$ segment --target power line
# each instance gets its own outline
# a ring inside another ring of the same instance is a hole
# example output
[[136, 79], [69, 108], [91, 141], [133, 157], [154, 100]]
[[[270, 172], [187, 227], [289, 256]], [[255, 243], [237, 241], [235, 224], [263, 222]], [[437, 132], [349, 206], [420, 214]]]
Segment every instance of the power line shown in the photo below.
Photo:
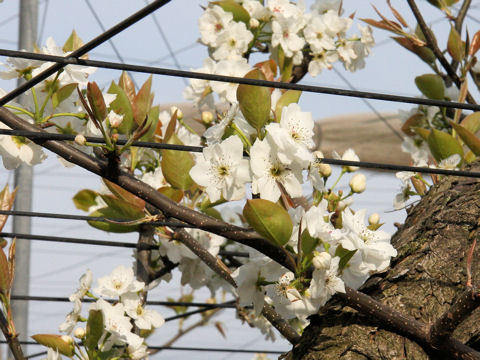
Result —
[[[438, 100], [415, 97], [345, 89], [301, 84], [280, 82], [204, 73], [189, 71], [170, 69], [141, 65], [128, 64], [76, 58], [72, 55], [68, 57], [23, 52], [19, 51], [0, 49], [0, 55], [23, 58], [47, 61], [57, 63], [60, 68], [69, 64], [89, 66], [94, 67], [145, 73], [176, 77], [189, 78], [204, 80], [242, 84], [290, 90], [294, 90], [331, 95], [361, 98], [412, 104], [443, 107], [476, 111], [480, 111], [480, 105], [456, 102], [444, 100]], [[29, 87], [14, 90], [15, 94], [25, 91], [44, 79], [42, 73], [28, 82]], [[0, 99], [0, 107], [13, 99], [10, 93]], [[52, 66], [52, 71], [47, 77], [55, 72]], [[38, 78], [42, 75], [42, 79]]]
[[[68, 55], [71, 58], [77, 58], [84, 55], [119, 33], [163, 6], [172, 0], [155, 0], [150, 5], [146, 6], [101, 34]], [[4, 105], [15, 98], [20, 95], [66, 66], [66, 64], [56, 63], [29, 80], [8, 93], [0, 99], [0, 106]]]
[[[373, 169], [395, 171], [407, 171], [428, 174], [433, 174], [455, 176], [475, 178], [480, 178], [480, 172], [472, 172], [460, 170], [450, 170], [435, 168], [411, 166], [361, 161], [351, 161], [328, 158], [322, 158], [321, 162], [326, 164], [344, 166], [352, 166]], [[40, 140], [74, 140], [75, 135], [49, 133], [45, 132], [34, 132], [19, 130], [12, 130], [0, 129], [0, 134], [23, 136], [33, 139]], [[160, 149], [166, 149], [182, 151], [199, 152], [203, 152], [203, 147], [182, 145], [166, 144], [151, 142], [133, 142], [131, 146], [142, 147], [146, 147]], [[86, 137], [88, 142], [104, 143], [104, 139], [99, 137]], [[125, 144], [127, 140], [118, 140], [117, 144]]]

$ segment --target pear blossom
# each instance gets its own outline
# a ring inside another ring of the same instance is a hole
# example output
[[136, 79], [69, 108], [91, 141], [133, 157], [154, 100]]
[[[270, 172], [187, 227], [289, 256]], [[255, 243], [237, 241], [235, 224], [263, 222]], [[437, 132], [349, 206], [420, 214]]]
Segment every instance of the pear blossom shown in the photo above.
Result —
[[330, 10], [332, 10], [338, 13], [339, 12], [342, 1], [340, 0], [316, 0], [315, 5], [314, 3], [311, 7], [312, 12], [316, 12], [320, 14], [322, 14]]
[[59, 325], [59, 331], [64, 333], [71, 334], [75, 327], [79, 319], [81, 312], [82, 308], [82, 304], [80, 300], [79, 299], [75, 299], [71, 302], [73, 302], [73, 308], [71, 312], [67, 314], [65, 319], [63, 323]]
[[[217, 63], [215, 67], [215, 74], [236, 77], [242, 77], [252, 69], [251, 65], [248, 63], [247, 59], [241, 57], [236, 58], [232, 58], [227, 60], [222, 60]], [[221, 100], [225, 101], [225, 100], [231, 103], [236, 102], [236, 92], [239, 84], [220, 82], [216, 81], [211, 83], [212, 90], [218, 94]]]
[[312, 280], [309, 289], [310, 293], [313, 298], [317, 298], [322, 299], [322, 302], [325, 303], [337, 292], [345, 293], [345, 285], [341, 278], [338, 275], [340, 257], [336, 256], [331, 259], [328, 269], [316, 268], [313, 273]]
[[302, 189], [301, 184], [303, 180], [301, 169], [295, 162], [288, 165], [283, 163], [278, 156], [277, 149], [266, 140], [261, 141], [257, 139], [250, 150], [250, 164], [252, 172], [252, 193], [259, 193], [261, 198], [275, 202], [279, 199], [281, 192], [276, 182], [281, 184], [290, 196], [299, 198], [302, 194]]
[[396, 256], [397, 252], [390, 242], [391, 235], [381, 230], [371, 230], [366, 227], [364, 221], [366, 209], [359, 210], [354, 215], [348, 208], [342, 213], [343, 227], [347, 231], [340, 243], [344, 249], [351, 251], [356, 250], [361, 254], [363, 262], [370, 268], [371, 273], [384, 271], [389, 266], [391, 258]]
[[268, 10], [273, 14], [274, 18], [282, 17], [298, 19], [303, 13], [303, 9], [297, 4], [290, 3], [290, 0], [268, 0], [267, 5]]
[[72, 294], [69, 298], [69, 300], [73, 302], [76, 300], [81, 300], [90, 289], [92, 282], [92, 274], [91, 270], [87, 270], [86, 273], [81, 276], [79, 281], [80, 285], [76, 292]]
[[279, 16], [272, 23], [272, 46], [276, 47], [280, 45], [284, 52], [287, 57], [292, 57], [294, 52], [301, 50], [305, 44], [305, 39], [297, 35], [303, 26], [302, 22], [295, 18], [291, 17]]
[[[210, 108], [214, 108], [214, 100], [211, 87], [210, 88], [211, 84], [209, 80], [195, 79], [190, 79], [189, 84], [184, 90], [183, 93], [184, 98], [193, 102], [198, 106], [205, 104]], [[203, 61], [203, 67], [196, 69], [190, 69], [193, 71], [202, 73], [213, 74], [215, 73], [217, 63], [213, 59], [209, 57]], [[166, 122], [162, 121], [162, 125], [167, 126], [170, 116]]]
[[353, 193], [361, 193], [365, 191], [366, 187], [366, 178], [364, 174], [358, 173], [353, 176], [350, 180], [349, 185]]
[[[336, 151], [333, 151], [332, 154], [333, 158], [341, 160], [350, 161], [360, 161], [359, 157], [356, 154], [353, 149], [349, 148], [344, 153], [341, 158], [339, 155]], [[353, 172], [357, 171], [360, 167], [352, 166], [344, 166], [343, 169], [348, 172]]]
[[[6, 67], [6, 70], [0, 72], [0, 79], [8, 80], [16, 78], [20, 78], [32, 72], [32, 70], [40, 66], [44, 62], [36, 60], [17, 58], [7, 58], [7, 64], [0, 63], [2, 65]], [[20, 51], [26, 51], [25, 49]]]
[[218, 37], [233, 19], [233, 15], [229, 12], [225, 12], [220, 6], [214, 5], [213, 7], [209, 7], [201, 16], [199, 19], [199, 27], [201, 36], [201, 40], [204, 44], [209, 45], [216, 46]]
[[121, 299], [124, 306], [125, 312], [129, 317], [133, 319], [135, 324], [139, 329], [148, 330], [154, 329], [159, 327], [163, 325], [165, 321], [161, 315], [157, 312], [153, 310], [144, 308], [142, 305], [140, 297], [135, 293], [127, 293], [122, 296]]
[[249, 161], [243, 158], [243, 144], [238, 136], [231, 136], [219, 144], [215, 144], [204, 148], [203, 154], [197, 157], [196, 165], [190, 170], [190, 175], [195, 182], [200, 185], [205, 187], [211, 202], [215, 202], [222, 197], [227, 200], [238, 200], [244, 197], [245, 193], [245, 184], [250, 180], [249, 165]]
[[95, 292], [103, 296], [118, 297], [129, 292], [136, 292], [141, 290], [144, 288], [145, 284], [136, 280], [132, 268], [127, 268], [121, 264], [113, 270], [110, 276], [106, 276], [98, 279], [98, 287], [94, 289]]
[[302, 168], [306, 168], [313, 160], [313, 154], [308, 150], [314, 147], [313, 137], [314, 133], [313, 131], [314, 123], [310, 112], [301, 112], [300, 105], [293, 103], [283, 108], [280, 123], [271, 123], [266, 126], [267, 138], [270, 142], [274, 143], [277, 151], [277, 156], [283, 163], [288, 165], [294, 161], [298, 163]]
[[321, 73], [325, 69], [330, 70], [334, 62], [338, 61], [339, 57], [337, 52], [322, 50], [324, 51], [318, 52], [313, 54], [312, 60], [308, 63], [308, 71], [310, 75], [314, 77]]
[[215, 60], [220, 60], [232, 58], [243, 55], [248, 49], [249, 44], [253, 39], [253, 35], [246, 27], [245, 23], [241, 22], [235, 22], [228, 25], [219, 35], [217, 41], [217, 45], [212, 55]]
[[315, 54], [324, 50], [334, 50], [336, 49], [334, 36], [328, 28], [324, 21], [322, 16], [313, 16], [303, 31], [305, 38], [311, 49]]

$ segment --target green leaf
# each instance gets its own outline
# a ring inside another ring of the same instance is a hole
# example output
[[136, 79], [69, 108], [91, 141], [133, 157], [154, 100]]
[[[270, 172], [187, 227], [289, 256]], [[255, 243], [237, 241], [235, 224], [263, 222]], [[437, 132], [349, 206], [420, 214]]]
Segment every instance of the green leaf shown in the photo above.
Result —
[[103, 315], [101, 310], [89, 310], [89, 316], [87, 321], [86, 330], [86, 334], [85, 338], [84, 343], [88, 351], [91, 352], [95, 351], [99, 340], [103, 334], [104, 326], [104, 322]]
[[143, 123], [150, 109], [153, 98], [151, 92], [152, 78], [151, 74], [145, 83], [144, 83], [135, 97], [134, 101], [132, 103], [133, 113], [135, 122], [139, 125]]
[[217, 1], [211, 2], [211, 4], [220, 6], [225, 12], [230, 12], [233, 16], [233, 20], [237, 22], [243, 22], [247, 25], [249, 24], [250, 16], [248, 12], [238, 3], [233, 0], [224, 0], [222, 1]]
[[[184, 190], [190, 189], [194, 183], [189, 174], [190, 170], [195, 164], [195, 163], [191, 154], [185, 151], [167, 150], [162, 150], [162, 155], [161, 166], [163, 174], [168, 183], [177, 189]], [[183, 144], [174, 133], [166, 143], [171, 144], [183, 145]]]
[[404, 132], [406, 135], [411, 136], [415, 135], [414, 127], [415, 128], [421, 128], [421, 126], [427, 123], [424, 114], [420, 113], [415, 113], [417, 114], [414, 114], [405, 121], [401, 128], [402, 132]]
[[435, 63], [436, 58], [432, 50], [431, 50], [426, 46], [419, 46], [413, 41], [408, 38], [404, 37], [392, 37], [397, 43], [406, 49], [418, 56], [422, 60], [428, 64], [432, 64]]
[[96, 119], [101, 122], [107, 117], [107, 110], [103, 95], [97, 84], [94, 82], [89, 82], [87, 86], [87, 97], [91, 108]]
[[52, 103], [52, 105], [54, 109], [65, 100], [70, 97], [70, 96], [75, 90], [77, 86], [77, 83], [71, 83], [64, 86], [59, 89], [53, 94], [51, 99]]
[[417, 127], [413, 127], [415, 128], [412, 128], [416, 134], [418, 134], [423, 140], [427, 141], [429, 136], [431, 132], [432, 131], [424, 128]]
[[98, 203], [96, 203], [96, 198], [98, 195], [98, 193], [92, 190], [86, 189], [84, 189], [80, 191], [73, 197], [74, 206], [75, 204], [76, 208], [84, 211], [88, 211], [91, 206], [94, 206]]
[[458, 141], [451, 135], [445, 132], [440, 131], [433, 128], [428, 137], [427, 142], [433, 156], [437, 162], [445, 159], [454, 154], [459, 154], [463, 160], [463, 151], [462, 147]]
[[292, 103], [298, 103], [300, 97], [302, 92], [301, 91], [293, 90], [288, 90], [284, 93], [283, 93], [277, 102], [275, 108], [275, 118], [277, 122], [280, 122], [281, 118], [282, 111], [285, 106], [287, 106]]
[[141, 199], [135, 195], [129, 192], [118, 185], [107, 180], [103, 178], [102, 180], [108, 189], [118, 198], [126, 202], [140, 211], [143, 211], [145, 207], [145, 201]]
[[63, 51], [66, 52], [71, 52], [76, 50], [81, 47], [84, 43], [83, 42], [78, 35], [74, 29], [71, 34], [63, 46]]
[[432, 99], [439, 100], [443, 100], [444, 98], [445, 89], [443, 80], [440, 75], [432, 74], [425, 74], [415, 78], [415, 83], [417, 87], [427, 98]]
[[135, 85], [133, 81], [127, 72], [123, 71], [120, 77], [119, 82], [118, 84], [120, 88], [122, 88], [130, 101], [132, 103], [134, 102], [136, 95]]
[[472, 133], [461, 125], [457, 124], [453, 122], [450, 122], [452, 126], [458, 134], [463, 141], [468, 147], [476, 156], [480, 156], [480, 139], [478, 138]]
[[[237, 90], [237, 99], [239, 102], [239, 106], [247, 122], [258, 131], [268, 122], [270, 116], [271, 102], [271, 98], [270, 89], [265, 87], [240, 84]], [[254, 69], [245, 75], [244, 78], [265, 80], [263, 73], [258, 69]]]
[[319, 242], [319, 238], [314, 238], [309, 234], [308, 230], [304, 230], [302, 233], [301, 237], [301, 241], [302, 251], [304, 255], [308, 255], [312, 253], [315, 249]]
[[[93, 217], [103, 217], [111, 219], [124, 219], [128, 221], [142, 219], [144, 216], [144, 212], [133, 206], [128, 202], [115, 197], [111, 195], [100, 195], [108, 207], [100, 208], [89, 215]], [[136, 224], [126, 225], [113, 222], [88, 221], [89, 225], [98, 229], [109, 232], [124, 233], [138, 231], [140, 225]]]
[[285, 245], [289, 241], [293, 228], [293, 224], [287, 211], [279, 205], [270, 201], [262, 199], [251, 199], [253, 200], [248, 200], [243, 210], [243, 215], [249, 224], [251, 226], [260, 234], [275, 244], [281, 246]]
[[5, 254], [3, 250], [1, 248], [0, 250], [0, 294], [1, 292], [4, 296], [8, 293], [10, 286], [11, 280], [11, 276], [9, 267], [9, 263]]
[[471, 132], [472, 134], [476, 134], [480, 129], [480, 112], [475, 112], [471, 114], [470, 114], [464, 118], [461, 122], [461, 125]]
[[455, 61], [461, 62], [465, 57], [465, 45], [461, 38], [459, 33], [457, 31], [454, 26], [451, 26], [450, 34], [449, 35], [447, 44], [447, 48], [448, 52]]
[[148, 114], [148, 118], [146, 126], [150, 129], [138, 140], [141, 141], [153, 141], [156, 128], [159, 121], [160, 108], [158, 105], [151, 108]]
[[339, 271], [343, 270], [346, 266], [348, 262], [353, 256], [356, 253], [357, 249], [351, 251], [343, 248], [340, 244], [336, 249], [335, 253], [335, 257], [336, 256], [340, 257], [339, 266]]
[[202, 210], [201, 211], [206, 214], [217, 219], [222, 220], [221, 214], [220, 213], [217, 209], [210, 207]]
[[133, 120], [133, 112], [131, 104], [129, 99], [127, 95], [123, 89], [119, 86], [113, 82], [112, 82], [109, 89], [108, 88], [108, 93], [116, 95], [116, 99], [110, 103], [110, 109], [116, 112], [116, 113], [124, 116], [123, 120], [121, 124], [118, 129], [120, 133], [129, 135], [137, 126]]
[[72, 357], [74, 353], [74, 347], [73, 343], [69, 343], [62, 339], [61, 335], [51, 334], [36, 334], [31, 337], [38, 343], [47, 347], [49, 347], [68, 357]]

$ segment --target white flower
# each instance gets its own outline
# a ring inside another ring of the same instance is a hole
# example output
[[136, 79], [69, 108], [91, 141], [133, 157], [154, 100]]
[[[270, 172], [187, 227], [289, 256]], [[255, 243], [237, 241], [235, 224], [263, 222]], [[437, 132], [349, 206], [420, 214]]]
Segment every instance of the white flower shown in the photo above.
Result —
[[314, 53], [321, 52], [324, 50], [335, 50], [335, 40], [331, 34], [328, 30], [326, 25], [323, 20], [323, 16], [313, 16], [310, 21], [307, 25], [304, 30], [304, 35], [306, 40], [310, 46], [311, 49]]
[[148, 172], [142, 175], [140, 179], [142, 181], [154, 188], [157, 189], [166, 186], [167, 184], [162, 172], [161, 167], [157, 167], [153, 172]]
[[337, 52], [325, 50], [317, 53], [313, 53], [313, 59], [309, 62], [308, 67], [309, 74], [314, 77], [321, 73], [323, 69], [328, 69], [329, 71], [332, 67], [332, 63], [336, 62], [339, 58]]
[[112, 297], [119, 297], [124, 294], [130, 292], [136, 292], [141, 290], [144, 288], [145, 284], [136, 280], [134, 276], [133, 269], [120, 265], [113, 270], [110, 276], [106, 276], [98, 279], [98, 287], [94, 291], [100, 295]]
[[298, 163], [300, 167], [306, 168], [313, 161], [313, 155], [308, 149], [314, 147], [313, 136], [314, 134], [313, 129], [314, 125], [311, 113], [307, 112], [301, 112], [300, 105], [293, 103], [283, 108], [280, 123], [271, 123], [266, 126], [267, 136], [268, 141], [274, 144], [277, 149], [277, 157], [285, 164], [289, 164], [294, 161]]
[[87, 270], [86, 273], [81, 276], [79, 281], [80, 285], [76, 292], [72, 294], [69, 298], [70, 301], [73, 302], [76, 300], [81, 300], [90, 289], [92, 282], [92, 272], [89, 270]]
[[64, 333], [71, 334], [75, 327], [79, 319], [82, 307], [82, 303], [79, 299], [75, 299], [71, 302], [73, 302], [73, 310], [68, 314], [67, 315], [63, 323], [59, 325], [59, 331]]
[[58, 351], [50, 347], [48, 347], [47, 350], [47, 360], [62, 360], [62, 358]]
[[107, 116], [107, 118], [112, 128], [118, 128], [121, 124], [123, 122], [124, 116], [116, 113], [112, 109]]
[[163, 317], [157, 312], [153, 310], [146, 309], [142, 306], [140, 297], [135, 293], [129, 293], [122, 295], [121, 299], [126, 313], [126, 314], [133, 319], [135, 324], [139, 329], [148, 330], [154, 329], [159, 327], [163, 325], [165, 321]]
[[268, 0], [267, 7], [271, 12], [273, 14], [274, 18], [283, 17], [293, 18], [297, 20], [302, 17], [303, 9], [298, 5], [293, 4], [288, 0]]
[[200, 185], [205, 187], [211, 202], [219, 200], [222, 195], [225, 200], [239, 200], [245, 196], [245, 184], [250, 180], [249, 165], [249, 161], [243, 158], [243, 144], [238, 136], [231, 136], [219, 144], [214, 144], [203, 149], [203, 154], [197, 157], [196, 165], [190, 171], [190, 175], [195, 182]]
[[438, 163], [438, 168], [442, 169], [451, 170], [458, 170], [458, 167], [462, 160], [461, 156], [458, 154], [454, 154], [440, 161], [439, 165]]
[[317, 268], [314, 270], [312, 280], [309, 288], [311, 296], [314, 298], [322, 299], [323, 304], [331, 298], [332, 294], [333, 295], [337, 292], [345, 293], [345, 286], [343, 281], [338, 276], [338, 269], [339, 265], [340, 257], [336, 256], [331, 260], [327, 269], [323, 268]]
[[127, 351], [130, 359], [134, 360], [147, 359], [149, 354], [147, 345], [143, 344], [139, 344], [141, 345], [135, 347], [135, 346], [129, 344], [127, 348]]
[[302, 194], [302, 189], [301, 184], [303, 180], [300, 167], [294, 163], [287, 165], [283, 163], [279, 158], [276, 149], [266, 140], [261, 141], [257, 139], [250, 150], [250, 165], [253, 173], [252, 188], [252, 193], [259, 193], [261, 198], [275, 202], [279, 199], [281, 192], [277, 184], [278, 181], [283, 186], [290, 196], [299, 198]]
[[216, 46], [217, 38], [226, 27], [232, 21], [233, 17], [232, 13], [226, 12], [218, 5], [214, 5], [213, 7], [209, 7], [202, 15], [199, 19], [199, 27], [201, 35], [201, 40], [204, 44]]
[[262, 19], [262, 20], [267, 18], [269, 14], [269, 12], [262, 4], [262, 3], [257, 0], [244, 0], [242, 4], [242, 7], [248, 12], [251, 17], [252, 18], [258, 21], [258, 19]]
[[323, 14], [329, 10], [333, 10], [337, 13], [339, 12], [342, 1], [340, 0], [316, 0], [315, 5], [314, 3], [311, 7], [312, 12], [318, 12], [319, 14]]
[[321, 270], [325, 270], [330, 269], [331, 261], [332, 261], [332, 257], [329, 253], [324, 251], [325, 252], [318, 253], [318, 255], [315, 255], [313, 259], [312, 258], [312, 263], [315, 268], [316, 269]]
[[[189, 86], [186, 87], [183, 93], [184, 99], [193, 101], [198, 107], [205, 102], [210, 108], [214, 108], [214, 100], [210, 86], [210, 80], [194, 79], [190, 79]], [[211, 74], [215, 73], [216, 66], [216, 62], [208, 56], [203, 62], [203, 67], [196, 69], [190, 69], [193, 71], [201, 73]], [[165, 122], [162, 119], [162, 125], [166, 128], [170, 119], [169, 115]], [[164, 134], [163, 128], [162, 126], [162, 133]]]
[[344, 249], [351, 251], [356, 250], [361, 254], [363, 262], [370, 268], [371, 273], [384, 271], [389, 266], [391, 258], [396, 256], [397, 252], [390, 242], [391, 235], [381, 230], [372, 231], [366, 227], [364, 221], [366, 209], [359, 210], [354, 215], [348, 207], [343, 212], [342, 217], [343, 223], [343, 227], [346, 231], [340, 243]]
[[[41, 147], [28, 139], [24, 137], [5, 135], [0, 135], [0, 156], [2, 157], [3, 163], [6, 169], [11, 170], [17, 168], [22, 162], [32, 166], [41, 163], [47, 156], [44, 152]], [[2, 123], [0, 123], [0, 129], [11, 129]]]
[[30, 73], [34, 69], [40, 66], [43, 62], [36, 60], [17, 58], [7, 58], [7, 64], [0, 63], [0, 65], [3, 65], [7, 67], [7, 70], [0, 72], [0, 78], [6, 80], [23, 77], [25, 75]]
[[248, 49], [248, 45], [253, 39], [253, 35], [246, 27], [245, 23], [241, 22], [234, 22], [229, 24], [225, 30], [220, 33], [216, 42], [217, 44], [216, 48], [212, 55], [214, 59], [219, 60], [234, 58], [243, 55]]
[[301, 50], [305, 44], [304, 38], [299, 36], [298, 33], [301, 29], [303, 25], [301, 21], [296, 18], [290, 17], [278, 16], [272, 23], [272, 30], [273, 32], [271, 40], [273, 48], [280, 45], [284, 52], [286, 57], [292, 57], [294, 52]]
[[[339, 155], [336, 151], [333, 151], [332, 154], [335, 159], [340, 159], [346, 161], [360, 161], [359, 157], [356, 154], [353, 149], [349, 148], [344, 153], [341, 158]], [[357, 171], [360, 167], [352, 166], [343, 166], [344, 170], [348, 172], [353, 172]]]

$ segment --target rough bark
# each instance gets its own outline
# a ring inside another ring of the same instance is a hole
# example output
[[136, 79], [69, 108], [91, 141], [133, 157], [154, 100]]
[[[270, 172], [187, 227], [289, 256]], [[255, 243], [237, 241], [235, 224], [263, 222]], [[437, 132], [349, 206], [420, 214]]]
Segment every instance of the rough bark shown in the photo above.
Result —
[[[361, 291], [401, 312], [412, 316], [428, 325], [434, 322], [452, 305], [455, 300], [466, 288], [466, 259], [473, 240], [479, 236], [480, 202], [480, 182], [476, 179], [452, 177], [443, 179], [414, 207], [410, 209], [405, 223], [392, 238], [392, 243], [398, 251], [398, 256], [393, 260], [391, 269], [386, 273], [369, 279]], [[309, 360], [330, 359], [380, 360], [391, 359], [441, 359], [446, 357], [441, 353], [429, 354], [418, 344], [391, 331], [371, 317], [362, 314], [344, 305], [337, 299], [333, 299], [319, 314], [312, 317], [310, 325], [306, 328], [298, 345], [288, 354], [288, 358]], [[453, 333], [454, 337], [476, 349], [480, 350], [480, 313], [477, 308]], [[478, 284], [480, 268], [478, 254], [479, 250], [475, 250], [472, 267], [473, 285]], [[472, 170], [479, 171], [480, 164], [476, 164]]]

